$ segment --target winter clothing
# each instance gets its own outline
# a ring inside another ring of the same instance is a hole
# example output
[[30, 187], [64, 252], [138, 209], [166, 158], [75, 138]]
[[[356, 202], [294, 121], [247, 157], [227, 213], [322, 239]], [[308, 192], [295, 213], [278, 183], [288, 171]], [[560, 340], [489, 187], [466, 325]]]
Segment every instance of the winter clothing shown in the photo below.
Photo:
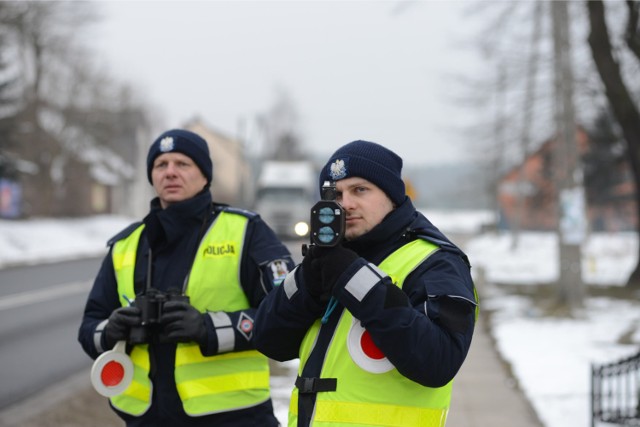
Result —
[[[305, 284], [304, 264], [299, 266], [263, 302], [257, 312], [254, 343], [259, 351], [279, 361], [301, 358], [300, 369], [289, 412], [289, 426], [329, 425], [366, 424], [373, 415], [380, 422], [388, 418], [405, 425], [425, 425], [444, 426], [453, 380], [469, 350], [475, 321], [477, 300], [466, 255], [452, 243], [406, 199], [369, 232], [353, 240], [344, 242], [343, 246], [360, 256], [345, 267], [341, 274], [331, 273], [336, 280], [330, 292], [337, 306], [310, 295]], [[324, 316], [326, 324], [318, 320]]]
[[174, 129], [165, 132], [158, 137], [150, 147], [147, 158], [147, 174], [149, 182], [152, 183], [151, 174], [155, 158], [162, 154], [169, 152], [178, 152], [186, 155], [194, 161], [207, 179], [207, 188], [211, 182], [213, 167], [207, 142], [200, 136], [190, 131], [179, 129]]
[[106, 348], [111, 349], [119, 341], [128, 339], [130, 328], [137, 325], [141, 324], [141, 312], [138, 307], [126, 306], [117, 309], [112, 312], [104, 329], [105, 340]]
[[[298, 405], [304, 401], [308, 407], [313, 400], [311, 394], [333, 379], [333, 386], [330, 390], [325, 386], [323, 391], [332, 391], [337, 393], [317, 393], [313, 418], [315, 423], [329, 423], [333, 425], [392, 425], [397, 427], [444, 426], [451, 396], [451, 381], [445, 386], [436, 388], [426, 387], [405, 377], [393, 366], [376, 345], [369, 334], [348, 310], [344, 310], [335, 329], [335, 334], [328, 346], [321, 379], [310, 383], [301, 368], [293, 394], [290, 406], [290, 425], [298, 425]], [[367, 290], [376, 285], [387, 274], [395, 279], [395, 286], [401, 286], [409, 273], [427, 257], [438, 250], [437, 246], [424, 240], [418, 239], [406, 244], [388, 257], [379, 266], [380, 270], [372, 266], [363, 266], [344, 288], [357, 299], [362, 299], [365, 292], [354, 292], [350, 289]], [[301, 344], [301, 366], [305, 366], [314, 344], [318, 341], [322, 323], [316, 320]], [[306, 408], [300, 423], [304, 426], [304, 417], [310, 414]], [[369, 382], [375, 382], [375, 387], [362, 387]], [[336, 388], [340, 381], [340, 391]], [[341, 357], [348, 354], [352, 357]]]
[[328, 302], [331, 296], [334, 283], [340, 275], [358, 256], [355, 252], [340, 246], [333, 248], [318, 246], [313, 245], [309, 247], [302, 263], [304, 278], [304, 282], [307, 292], [317, 299], [323, 302]]
[[402, 159], [394, 153], [381, 145], [371, 142], [359, 140], [347, 144], [340, 148], [332, 155], [327, 163], [321, 170], [319, 184], [321, 189], [324, 181], [337, 181], [341, 179], [352, 177], [361, 177], [373, 183], [385, 192], [396, 206], [401, 204], [405, 198], [405, 185], [401, 175], [401, 171], [403, 163]]
[[[113, 311], [124, 305], [150, 283], [152, 289], [167, 292], [184, 287], [190, 302], [167, 302], [168, 313], [156, 327], [150, 329], [149, 345], [128, 345], [128, 350], [135, 353], [136, 360], [149, 360], [148, 371], [139, 371], [133, 380], [138, 382], [136, 401], [125, 392], [112, 399], [111, 405], [128, 426], [235, 426], [242, 425], [277, 426], [268, 389], [268, 366], [266, 358], [254, 350], [252, 329], [256, 308], [265, 296], [293, 265], [289, 252], [265, 223], [254, 213], [213, 203], [209, 191], [204, 191], [193, 198], [162, 209], [157, 198], [152, 201], [150, 212], [141, 223], [135, 223], [111, 239], [109, 255], [105, 258], [89, 295], [78, 337], [85, 351], [94, 359], [111, 346], [104, 332], [110, 328], [107, 320]], [[252, 379], [242, 383], [250, 392], [209, 389], [230, 376], [244, 379], [250, 370]], [[209, 378], [219, 374], [219, 381], [206, 381], [201, 374]], [[216, 370], [191, 367], [216, 365]], [[147, 390], [148, 402], [139, 399]], [[120, 260], [133, 259], [131, 266]], [[149, 262], [151, 267], [151, 278], [147, 277]]]

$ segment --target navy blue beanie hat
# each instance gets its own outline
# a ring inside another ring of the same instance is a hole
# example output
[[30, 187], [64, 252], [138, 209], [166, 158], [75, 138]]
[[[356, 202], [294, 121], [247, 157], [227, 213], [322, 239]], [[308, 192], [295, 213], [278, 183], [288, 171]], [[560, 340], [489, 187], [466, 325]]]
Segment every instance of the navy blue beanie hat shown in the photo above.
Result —
[[337, 150], [331, 157], [320, 173], [319, 185], [322, 187], [323, 182], [329, 180], [336, 181], [350, 177], [361, 177], [371, 182], [383, 190], [396, 206], [401, 204], [405, 199], [405, 184], [401, 177], [403, 161], [397, 154], [378, 144], [362, 140], [358, 140], [347, 144]]
[[147, 158], [147, 173], [149, 182], [152, 184], [151, 173], [154, 161], [159, 155], [169, 152], [178, 152], [188, 156], [195, 162], [207, 180], [207, 186], [211, 183], [213, 166], [210, 156], [208, 145], [204, 139], [195, 133], [186, 130], [174, 129], [165, 132], [158, 137], [150, 147]]

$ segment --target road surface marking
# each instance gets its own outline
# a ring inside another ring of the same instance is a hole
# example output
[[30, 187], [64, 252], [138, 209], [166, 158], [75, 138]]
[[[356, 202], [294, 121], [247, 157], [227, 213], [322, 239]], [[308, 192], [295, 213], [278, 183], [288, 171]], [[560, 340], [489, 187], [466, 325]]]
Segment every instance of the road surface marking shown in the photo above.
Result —
[[33, 304], [66, 296], [83, 292], [87, 292], [90, 288], [91, 283], [88, 280], [83, 282], [76, 282], [50, 287], [49, 288], [35, 291], [29, 291], [10, 295], [0, 298], [0, 311], [8, 309], [21, 307], [27, 305]]

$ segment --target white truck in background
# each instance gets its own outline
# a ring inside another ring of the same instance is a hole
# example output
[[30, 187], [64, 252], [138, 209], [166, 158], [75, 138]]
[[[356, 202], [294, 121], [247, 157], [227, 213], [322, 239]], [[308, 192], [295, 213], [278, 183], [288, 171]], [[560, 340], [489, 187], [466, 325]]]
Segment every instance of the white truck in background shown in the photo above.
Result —
[[310, 209], [319, 198], [318, 179], [318, 174], [312, 162], [308, 161], [274, 161], [270, 160], [263, 163], [256, 185], [256, 195], [254, 209], [275, 232], [280, 238], [302, 238], [308, 236], [309, 231]]

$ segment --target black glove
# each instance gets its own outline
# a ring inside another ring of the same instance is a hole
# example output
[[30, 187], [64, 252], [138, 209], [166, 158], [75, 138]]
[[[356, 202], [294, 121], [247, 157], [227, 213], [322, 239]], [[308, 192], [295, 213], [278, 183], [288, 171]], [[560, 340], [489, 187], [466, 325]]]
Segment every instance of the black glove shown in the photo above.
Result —
[[170, 343], [185, 342], [195, 342], [201, 345], [206, 344], [207, 334], [204, 315], [187, 302], [179, 301], [167, 301], [163, 307], [163, 312], [160, 321], [162, 328], [159, 338], [160, 342]]
[[125, 307], [121, 307], [113, 311], [110, 316], [104, 330], [106, 347], [110, 349], [119, 341], [126, 341], [129, 336], [130, 328], [141, 324], [141, 312], [140, 308], [132, 306], [127, 306]]
[[335, 283], [339, 277], [359, 256], [353, 251], [340, 246], [330, 247], [325, 247], [310, 245], [302, 262], [302, 269], [304, 285], [311, 296], [319, 301], [324, 303], [329, 301]]

